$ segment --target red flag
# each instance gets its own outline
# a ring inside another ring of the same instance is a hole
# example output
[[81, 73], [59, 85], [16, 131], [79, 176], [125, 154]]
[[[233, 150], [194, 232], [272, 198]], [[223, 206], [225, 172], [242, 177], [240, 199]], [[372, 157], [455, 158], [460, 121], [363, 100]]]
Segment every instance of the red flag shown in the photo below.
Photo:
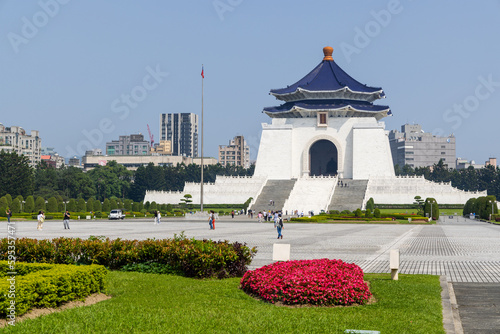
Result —
[[201, 75], [203, 79], [204, 77], [204, 69], [202, 64], [202, 68]]

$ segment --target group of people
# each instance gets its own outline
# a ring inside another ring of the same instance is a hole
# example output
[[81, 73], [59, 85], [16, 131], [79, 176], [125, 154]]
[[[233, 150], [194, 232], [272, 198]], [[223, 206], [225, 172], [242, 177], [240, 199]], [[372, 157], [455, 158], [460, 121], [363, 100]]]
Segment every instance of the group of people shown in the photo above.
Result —
[[156, 224], [160, 224], [161, 220], [161, 215], [160, 211], [155, 210], [154, 213], [154, 222], [155, 226]]
[[348, 187], [348, 183], [346, 181], [345, 183], [341, 180], [338, 181], [338, 186], [343, 187]]

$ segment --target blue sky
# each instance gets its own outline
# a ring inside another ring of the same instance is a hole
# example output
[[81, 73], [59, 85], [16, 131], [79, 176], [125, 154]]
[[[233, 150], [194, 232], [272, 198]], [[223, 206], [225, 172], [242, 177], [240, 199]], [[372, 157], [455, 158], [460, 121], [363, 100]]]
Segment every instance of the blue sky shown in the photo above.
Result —
[[376, 103], [390, 106], [394, 116], [384, 119], [387, 130], [398, 129], [405, 123], [420, 123], [426, 132], [446, 135], [454, 133], [457, 138], [457, 156], [483, 162], [489, 157], [498, 157], [498, 115], [500, 103], [500, 0], [469, 1], [290, 1], [278, 0], [140, 1], [52, 0], [30, 1], [0, 0], [0, 122], [7, 126], [18, 125], [28, 130], [39, 130], [43, 146], [54, 147], [63, 157], [78, 154], [91, 147], [105, 148], [105, 143], [122, 135], [141, 132], [147, 137], [147, 124], [151, 126], [155, 139], [159, 138], [159, 114], [164, 113], [191, 112], [201, 114], [201, 65], [204, 64], [205, 155], [217, 157], [218, 145], [225, 145], [236, 135], [244, 135], [251, 147], [252, 159], [256, 158], [262, 123], [271, 121], [262, 111], [263, 107], [281, 104], [267, 93], [272, 88], [282, 88], [299, 80], [322, 60], [322, 48], [328, 44], [334, 48], [333, 59], [349, 74], [362, 83], [383, 88], [387, 98]]

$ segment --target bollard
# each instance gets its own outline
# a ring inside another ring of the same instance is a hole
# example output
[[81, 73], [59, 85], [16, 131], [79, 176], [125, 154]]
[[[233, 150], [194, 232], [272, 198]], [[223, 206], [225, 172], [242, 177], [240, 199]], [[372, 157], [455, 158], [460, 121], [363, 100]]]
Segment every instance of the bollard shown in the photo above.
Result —
[[273, 261], [289, 261], [290, 259], [290, 244], [275, 244], [277, 243], [273, 244]]
[[394, 250], [390, 250], [390, 259], [391, 279], [393, 280], [398, 280], [399, 262], [400, 262], [399, 257], [399, 249], [392, 249]]

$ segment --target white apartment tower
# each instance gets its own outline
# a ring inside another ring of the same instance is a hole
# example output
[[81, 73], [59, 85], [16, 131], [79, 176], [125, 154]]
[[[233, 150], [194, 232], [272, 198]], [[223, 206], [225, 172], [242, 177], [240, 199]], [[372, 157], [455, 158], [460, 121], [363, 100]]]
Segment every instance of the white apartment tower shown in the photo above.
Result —
[[0, 149], [9, 152], [15, 152], [19, 155], [23, 155], [27, 157], [30, 162], [32, 168], [41, 162], [41, 139], [37, 130], [32, 130], [29, 136], [22, 127], [16, 126], [6, 127], [0, 123]]

